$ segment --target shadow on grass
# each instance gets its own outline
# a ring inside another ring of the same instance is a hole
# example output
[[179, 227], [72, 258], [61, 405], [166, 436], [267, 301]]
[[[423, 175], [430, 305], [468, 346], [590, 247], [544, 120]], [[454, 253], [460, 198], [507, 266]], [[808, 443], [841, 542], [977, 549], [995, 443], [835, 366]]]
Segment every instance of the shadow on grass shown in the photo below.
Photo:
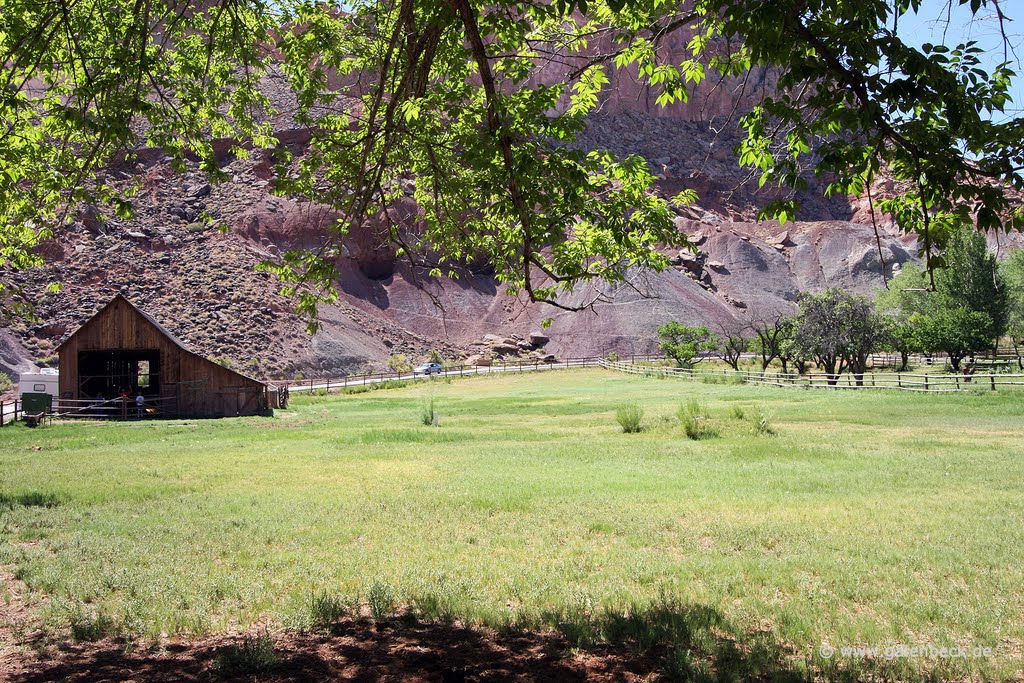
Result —
[[0, 507], [4, 507], [13, 508], [18, 506], [27, 507], [44, 507], [48, 508], [60, 505], [62, 501], [58, 496], [52, 493], [35, 491], [17, 494], [9, 494], [0, 492]]
[[381, 620], [344, 616], [313, 631], [288, 631], [276, 634], [216, 636], [174, 641], [148, 649], [110, 638], [94, 643], [66, 643], [37, 648], [35, 660], [0, 660], [0, 679], [23, 683], [57, 680], [85, 682], [119, 680], [174, 681], [232, 680], [241, 675], [247, 680], [274, 681], [336, 680], [521, 681], [651, 680], [724, 682], [729, 681], [815, 681], [900, 680], [928, 678], [918, 673], [873, 667], [869, 670], [852, 664], [818, 659], [776, 641], [769, 633], [740, 635], [720, 613], [710, 607], [663, 601], [645, 607], [602, 611], [598, 614], [540, 613], [534, 629], [511, 625], [497, 630], [467, 628], [456, 622], [429, 620], [409, 613]]

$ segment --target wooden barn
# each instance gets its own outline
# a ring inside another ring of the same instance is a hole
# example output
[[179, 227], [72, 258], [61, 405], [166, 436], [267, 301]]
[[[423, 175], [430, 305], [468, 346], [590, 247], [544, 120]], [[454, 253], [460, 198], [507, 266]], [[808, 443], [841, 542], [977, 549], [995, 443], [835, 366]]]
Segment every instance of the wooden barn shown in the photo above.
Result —
[[90, 400], [127, 395], [134, 397], [141, 392], [148, 405], [158, 406], [157, 413], [168, 416], [187, 417], [219, 417], [262, 414], [268, 410], [268, 390], [265, 384], [217, 364], [190, 351], [164, 327], [121, 295], [117, 296], [58, 346], [60, 400]]

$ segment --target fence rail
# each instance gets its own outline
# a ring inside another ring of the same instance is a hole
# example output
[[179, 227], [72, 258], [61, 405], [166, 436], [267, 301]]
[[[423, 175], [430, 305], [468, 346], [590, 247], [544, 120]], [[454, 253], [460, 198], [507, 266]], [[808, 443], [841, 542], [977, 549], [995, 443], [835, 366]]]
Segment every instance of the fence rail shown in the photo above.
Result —
[[16, 422], [23, 414], [22, 403], [18, 398], [13, 401], [0, 402], [0, 427]]
[[[539, 360], [508, 362], [494, 362], [489, 366], [470, 366], [462, 365], [446, 367], [432, 377], [455, 377], [493, 374], [505, 372], [525, 372], [586, 367], [599, 367], [605, 358], [594, 356], [548, 361]], [[328, 391], [339, 390], [349, 387], [393, 381], [405, 381], [424, 378], [424, 374], [385, 372], [343, 376], [334, 378], [307, 379], [272, 383], [278, 387], [288, 389], [290, 393], [324, 390]], [[648, 362], [662, 359], [661, 356], [650, 354], [637, 354], [629, 357], [632, 362]]]
[[101, 401], [94, 399], [58, 399], [53, 406], [52, 417], [64, 419], [116, 419], [120, 420], [137, 419], [149, 419], [172, 416], [175, 412], [176, 402], [173, 398], [147, 398], [140, 407], [134, 398], [116, 397]]
[[961, 391], [974, 387], [981, 387], [995, 391], [1000, 386], [1024, 386], [1024, 374], [1009, 374], [987, 373], [960, 374], [876, 373], [830, 375], [826, 373], [811, 373], [805, 374], [723, 370], [705, 370], [694, 368], [682, 368], [638, 365], [633, 363], [601, 361], [602, 367], [631, 374], [674, 376], [695, 379], [718, 378], [756, 385], [787, 387], [814, 387], [840, 390], [883, 389], [936, 393]]

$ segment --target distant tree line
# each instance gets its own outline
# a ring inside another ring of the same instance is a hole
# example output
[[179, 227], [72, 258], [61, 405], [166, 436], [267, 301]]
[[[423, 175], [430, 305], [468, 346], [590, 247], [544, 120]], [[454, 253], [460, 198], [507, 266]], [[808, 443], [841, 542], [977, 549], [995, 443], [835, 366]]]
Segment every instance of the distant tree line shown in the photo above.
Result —
[[797, 313], [752, 314], [744, 324], [714, 332], [706, 326], [692, 327], [673, 321], [658, 328], [660, 350], [682, 367], [692, 367], [706, 357], [717, 357], [736, 370], [745, 354], [755, 354], [764, 370], [777, 360], [785, 372], [806, 373], [813, 363], [828, 376], [830, 383], [836, 383], [843, 372], [851, 373], [860, 385], [871, 354], [885, 352], [900, 356], [899, 370], [907, 370], [910, 354], [944, 354], [954, 372], [968, 371], [963, 360], [998, 346], [999, 340], [1008, 337], [1022, 369], [1021, 346], [1024, 342], [1024, 250], [1015, 251], [1001, 264], [988, 249], [984, 234], [962, 229], [951, 235], [932, 288], [925, 271], [907, 263], [875, 300], [836, 288], [799, 295]]

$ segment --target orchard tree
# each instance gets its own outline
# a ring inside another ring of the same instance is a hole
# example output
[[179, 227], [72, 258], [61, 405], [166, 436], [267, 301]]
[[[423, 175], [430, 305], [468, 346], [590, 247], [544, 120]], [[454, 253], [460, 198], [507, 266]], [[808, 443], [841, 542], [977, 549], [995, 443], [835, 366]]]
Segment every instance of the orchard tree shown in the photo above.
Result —
[[[436, 275], [455, 275], [465, 263], [486, 262], [511, 292], [571, 309], [563, 295], [588, 282], [620, 282], [630, 268], [665, 269], [669, 262], [657, 247], [687, 243], [671, 222], [670, 201], [693, 202], [692, 191], [667, 200], [652, 192], [654, 177], [643, 158], [580, 150], [573, 142], [598, 107], [612, 68], [634, 72], [662, 105], [685, 100], [694, 84], [733, 77], [739, 87], [754, 68], [772, 72], [777, 85], [739, 120], [746, 135], [736, 150], [742, 167], [786, 191], [763, 212], [784, 222], [796, 216], [795, 190], [807, 189], [809, 170], [827, 180], [827, 194], [862, 194], [882, 172], [911, 188], [881, 205], [903, 230], [916, 233], [928, 260], [953, 228], [1016, 229], [1024, 220], [1010, 189], [1024, 189], [1024, 118], [1007, 114], [1013, 67], [1009, 61], [986, 72], [976, 44], [915, 46], [902, 40], [896, 26], [915, 19], [923, 0], [553, 0], [355, 0], [336, 5], [297, 0], [0, 0], [0, 269], [24, 268], [40, 260], [33, 248], [86, 203], [127, 216], [132, 212], [131, 193], [104, 168], [140, 147], [158, 148], [180, 169], [192, 158], [214, 179], [223, 177], [218, 158], [219, 141], [243, 156], [253, 149], [275, 150], [274, 192], [329, 205], [341, 215], [328, 242], [313, 250], [288, 252], [270, 266], [309, 315], [333, 290], [334, 260], [349, 229], [372, 222], [383, 227], [401, 256]], [[311, 132], [309, 148], [296, 157], [275, 139], [274, 115]], [[410, 233], [387, 210], [409, 191], [420, 210], [423, 228]], [[1009, 19], [1000, 0], [950, 0], [979, 18], [992, 13], [1000, 29]], [[689, 54], [669, 60], [663, 43], [676, 32], [686, 32]], [[268, 76], [287, 87], [292, 101], [275, 105], [264, 89]]]
[[690, 368], [696, 363], [704, 359], [707, 354], [716, 350], [719, 346], [719, 339], [705, 326], [693, 327], [674, 321], [664, 324], [658, 328], [659, 348], [664, 355], [672, 359], [679, 367]]
[[760, 357], [762, 372], [766, 370], [774, 359], [780, 359], [783, 364], [783, 372], [786, 372], [789, 358], [783, 359], [783, 350], [787, 340], [791, 338], [793, 329], [793, 319], [780, 311], [767, 313], [752, 313], [747, 323], [747, 327], [753, 335], [751, 346]]
[[855, 374], [858, 385], [862, 384], [869, 355], [882, 346], [886, 337], [886, 329], [870, 300], [833, 287], [819, 294], [805, 293], [799, 299], [800, 310], [796, 318], [794, 336], [795, 346], [802, 351], [804, 356], [811, 358], [825, 371], [829, 384], [836, 384], [841, 373], [847, 369]]
[[985, 313], [956, 306], [935, 306], [925, 313], [912, 316], [911, 320], [916, 338], [916, 345], [927, 353], [944, 353], [948, 355], [950, 365], [955, 372], [960, 372], [963, 359], [988, 346], [992, 338], [993, 325], [989, 316]]
[[717, 356], [730, 367], [734, 370], [738, 372], [740, 362], [744, 353], [747, 353], [751, 347], [751, 339], [743, 335], [742, 331], [738, 331], [722, 326], [720, 330], [720, 334], [719, 343], [716, 350]]

